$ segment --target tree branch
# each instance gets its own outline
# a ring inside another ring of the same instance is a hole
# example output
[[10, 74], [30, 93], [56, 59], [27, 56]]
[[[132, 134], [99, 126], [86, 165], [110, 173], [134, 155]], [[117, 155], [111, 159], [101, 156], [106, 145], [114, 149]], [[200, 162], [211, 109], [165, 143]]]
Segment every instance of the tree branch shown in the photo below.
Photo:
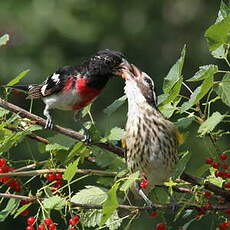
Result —
[[[25, 196], [8, 193], [0, 193], [0, 197], [2, 197], [12, 199], [24, 200], [32, 202], [41, 201], [42, 201], [46, 198], [44, 198], [33, 196]], [[103, 205], [91, 204], [86, 204], [71, 202], [71, 205], [74, 207], [78, 207], [86, 209], [102, 209], [103, 207]], [[133, 210], [146, 211], [144, 210], [149, 211], [149, 207], [143, 206], [122, 205], [121, 205], [119, 205], [118, 208], [119, 209]], [[213, 210], [218, 211], [225, 210], [230, 208], [230, 203], [226, 203], [224, 204], [220, 204], [216, 205], [214, 204], [208, 209], [206, 210]], [[157, 205], [158, 204], [155, 205], [157, 209], [169, 209], [174, 207], [170, 204], [162, 205]], [[189, 206], [184, 209], [194, 209], [199, 210], [200, 208], [201, 207], [193, 206]], [[183, 205], [179, 206], [179, 208], [184, 207]]]
[[[46, 169], [34, 170], [26, 171], [14, 172], [4, 173], [0, 173], [0, 177], [4, 176], [15, 177], [21, 177], [34, 176], [51, 173], [61, 173], [65, 172], [66, 169], [56, 168], [52, 168], [54, 169]], [[117, 172], [106, 171], [89, 169], [78, 169], [77, 168], [76, 173], [83, 174], [99, 175], [108, 176], [116, 176], [117, 174]]]
[[[22, 117], [24, 117], [36, 122], [38, 125], [45, 126], [45, 121], [44, 119], [25, 110], [0, 98], [0, 107], [2, 107], [8, 110], [18, 114]], [[209, 182], [205, 182], [204, 185], [205, 188], [213, 192], [214, 194], [219, 195], [225, 198], [230, 201], [230, 191], [227, 191]], [[57, 125], [55, 125], [53, 130], [70, 137], [74, 139], [76, 139], [80, 141], [84, 139], [84, 136], [79, 133], [74, 131], [70, 129], [67, 129]], [[123, 149], [120, 148], [112, 145], [108, 143], [95, 143], [93, 144], [97, 146], [110, 151], [121, 157], [124, 157], [124, 153]], [[190, 183], [194, 185], [202, 185], [202, 179], [193, 176], [186, 173], [182, 173], [181, 178], [181, 179]]]

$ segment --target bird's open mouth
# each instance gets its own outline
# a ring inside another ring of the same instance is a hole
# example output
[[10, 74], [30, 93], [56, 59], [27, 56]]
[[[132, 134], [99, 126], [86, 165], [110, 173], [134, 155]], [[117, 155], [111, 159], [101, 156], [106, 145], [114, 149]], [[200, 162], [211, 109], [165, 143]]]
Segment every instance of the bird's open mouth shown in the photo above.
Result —
[[126, 80], [132, 78], [132, 79], [137, 78], [141, 76], [141, 72], [134, 64], [130, 64], [127, 60], [124, 60], [118, 67], [114, 72], [114, 74], [123, 78]]

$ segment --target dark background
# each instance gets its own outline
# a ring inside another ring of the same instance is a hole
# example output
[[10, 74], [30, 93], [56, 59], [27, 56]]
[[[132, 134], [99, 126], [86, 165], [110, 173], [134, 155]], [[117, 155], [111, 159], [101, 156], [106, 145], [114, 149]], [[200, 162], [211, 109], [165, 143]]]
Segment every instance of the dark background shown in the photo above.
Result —
[[[31, 70], [21, 82], [28, 83], [37, 83], [42, 81], [50, 74], [60, 67], [66, 65], [75, 65], [98, 50], [106, 48], [122, 51], [128, 59], [149, 74], [155, 82], [157, 94], [162, 94], [162, 83], [171, 66], [175, 63], [180, 54], [183, 45], [187, 43], [187, 54], [183, 73], [186, 80], [197, 71], [199, 66], [216, 62], [209, 53], [204, 36], [205, 29], [215, 22], [216, 17], [219, 7], [220, 1], [216, 0], [148, 0], [142, 1], [136, 0], [130, 1], [118, 0], [114, 1], [104, 0], [26, 0], [17, 1], [13, 0], [0, 1], [0, 36], [7, 32], [10, 36], [10, 43], [0, 49], [0, 85], [5, 84], [27, 68]], [[92, 113], [98, 127], [102, 132], [106, 132], [115, 125], [123, 128], [126, 120], [126, 106], [122, 107], [110, 117], [106, 116], [102, 110], [123, 94], [124, 81], [114, 77], [108, 84], [103, 92], [95, 102], [92, 108]], [[185, 147], [193, 152], [194, 156], [188, 169], [190, 171], [204, 163], [200, 159], [204, 159], [210, 149], [208, 142], [202, 143], [197, 141], [195, 133]], [[28, 158], [28, 154], [36, 154], [37, 147], [28, 143], [22, 143], [17, 148], [11, 150], [10, 154], [17, 159]], [[73, 128], [72, 112], [55, 111], [55, 122], [64, 126]], [[30, 101], [25, 101], [25, 95], [11, 95], [9, 101], [29, 110]], [[33, 107], [34, 113], [42, 116], [43, 106], [42, 102], [35, 101]], [[11, 229], [14, 223], [0, 223], [0, 229]], [[17, 225], [17, 229], [23, 229], [25, 225], [19, 219], [13, 220]], [[203, 229], [208, 220], [202, 222], [193, 229]], [[142, 221], [139, 228], [137, 224], [134, 229], [143, 229]], [[52, 136], [53, 132], [47, 132], [47, 136]], [[148, 226], [154, 226], [150, 222]], [[143, 221], [152, 222], [147, 219]]]

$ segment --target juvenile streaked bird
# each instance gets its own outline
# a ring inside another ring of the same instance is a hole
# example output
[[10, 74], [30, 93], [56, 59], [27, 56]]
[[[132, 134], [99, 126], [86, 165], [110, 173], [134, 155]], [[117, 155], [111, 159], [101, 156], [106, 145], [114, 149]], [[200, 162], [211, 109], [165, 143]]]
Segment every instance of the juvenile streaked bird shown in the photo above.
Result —
[[113, 51], [108, 49], [98, 51], [98, 52], [87, 60], [76, 66], [66, 66], [59, 69], [40, 84], [18, 85], [11, 86], [10, 88], [26, 91], [28, 92], [28, 99], [42, 99], [45, 104], [45, 108], [43, 112], [47, 119], [46, 122], [45, 128], [53, 128], [53, 122], [50, 113], [50, 109], [69, 110], [74, 110], [78, 111], [93, 101], [101, 92], [108, 81], [115, 73], [124, 59], [123, 54], [117, 51]]
[[[125, 90], [128, 100], [128, 109], [127, 120], [124, 139], [126, 150], [126, 159], [128, 168], [132, 173], [138, 171], [144, 175], [148, 181], [150, 186], [161, 185], [169, 179], [173, 174], [175, 167], [177, 158], [178, 146], [178, 131], [174, 124], [164, 117], [157, 108], [156, 96], [154, 90], [154, 83], [150, 76], [140, 70], [135, 66], [127, 62], [123, 65], [123, 69], [120, 71], [120, 75], [124, 78], [126, 83]], [[135, 186], [141, 196], [149, 206], [154, 207], [153, 203], [148, 198], [138, 183], [135, 183]]]

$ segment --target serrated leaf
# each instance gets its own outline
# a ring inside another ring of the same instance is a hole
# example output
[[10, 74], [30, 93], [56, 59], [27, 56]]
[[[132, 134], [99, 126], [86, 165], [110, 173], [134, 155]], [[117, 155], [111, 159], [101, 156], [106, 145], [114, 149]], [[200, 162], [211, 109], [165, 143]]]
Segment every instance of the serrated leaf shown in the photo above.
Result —
[[209, 181], [211, 183], [215, 184], [217, 186], [222, 187], [223, 183], [225, 180], [220, 177], [216, 177], [215, 174], [216, 169], [215, 169], [211, 167], [209, 168], [210, 172], [211, 175], [207, 176], [205, 181]]
[[208, 46], [210, 51], [212, 51], [216, 49], [220, 46], [224, 44], [229, 44], [230, 39], [229, 41], [230, 22], [230, 15], [227, 16], [227, 17], [213, 25], [208, 28], [205, 33], [205, 36], [208, 42]]
[[124, 183], [122, 184], [119, 190], [125, 192], [129, 189], [132, 184], [138, 179], [140, 174], [138, 170], [137, 172], [131, 174], [126, 178]]
[[221, 97], [221, 99], [226, 105], [230, 106], [230, 92], [229, 94], [230, 90], [230, 74], [225, 74], [225, 75], [222, 80], [219, 84], [216, 90], [215, 90], [217, 94]]
[[19, 201], [15, 199], [9, 199], [5, 208], [0, 211], [0, 222], [3, 222], [9, 215], [13, 215], [17, 210], [17, 208], [19, 205]]
[[60, 210], [64, 207], [66, 203], [65, 199], [62, 198], [58, 196], [51, 196], [53, 197], [46, 198], [44, 199], [43, 204], [44, 208], [50, 210], [54, 209], [55, 210]]
[[113, 114], [118, 108], [124, 104], [127, 98], [127, 96], [125, 95], [115, 100], [113, 103], [103, 110], [104, 112], [105, 113], [109, 116]]
[[213, 85], [213, 75], [209, 75], [209, 77], [204, 80], [200, 86], [195, 89], [195, 90], [191, 95], [189, 101], [184, 102], [181, 106], [181, 110], [180, 112], [182, 113], [186, 111], [191, 108], [191, 107], [199, 102], [207, 93], [211, 88]]
[[213, 75], [218, 72], [218, 66], [216, 65], [204, 65], [206, 66], [201, 66], [199, 67], [199, 71], [195, 73], [195, 75], [191, 78], [186, 81], [198, 81], [203, 80], [209, 78]]
[[217, 49], [216, 49], [211, 52], [212, 56], [215, 58], [220, 59], [224, 59], [226, 55], [226, 50], [224, 45], [219, 46]]
[[80, 159], [79, 157], [78, 159], [68, 165], [63, 175], [63, 179], [68, 181], [69, 182], [72, 180], [76, 173], [78, 164]]
[[218, 17], [217, 18], [216, 23], [221, 21], [225, 18], [230, 14], [230, 7], [228, 5], [227, 6], [223, 0], [222, 0], [220, 5], [220, 9], [218, 13]]
[[178, 161], [175, 168], [176, 169], [173, 178], [176, 179], [182, 174], [185, 169], [188, 162], [191, 156], [191, 153], [189, 151], [185, 151], [187, 152], [182, 153], [182, 156]]
[[91, 186], [86, 186], [86, 188], [81, 190], [77, 193], [71, 198], [71, 202], [85, 204], [96, 204], [100, 205], [101, 204], [107, 199], [107, 195], [104, 189], [100, 188], [101, 187]]
[[4, 35], [0, 37], [0, 46], [6, 45], [9, 40], [9, 35], [8, 34], [4, 34]]
[[103, 226], [106, 222], [113, 214], [115, 210], [116, 210], [119, 205], [116, 194], [119, 184], [114, 184], [113, 186], [107, 193], [108, 196], [106, 200], [103, 204], [102, 214], [103, 214], [101, 221], [100, 226]]
[[46, 151], [63, 150], [68, 150], [68, 148], [62, 145], [55, 143], [53, 144], [47, 144], [46, 147]]
[[122, 136], [123, 138], [124, 133], [124, 129], [122, 129], [118, 127], [115, 127], [111, 129], [109, 135], [107, 137], [108, 140], [121, 140]]
[[119, 228], [122, 222], [122, 220], [123, 219], [119, 218], [118, 213], [119, 212], [115, 211], [114, 212], [106, 222], [105, 225], [111, 230], [115, 230]]
[[18, 83], [30, 70], [28, 69], [22, 72], [16, 77], [7, 84], [7, 86], [12, 86]]
[[206, 134], [207, 133], [209, 133], [223, 120], [224, 116], [225, 115], [222, 115], [218, 112], [214, 112], [208, 119], [201, 124], [198, 130], [198, 133], [202, 136]]
[[181, 56], [177, 61], [172, 67], [167, 75], [164, 80], [163, 86], [163, 90], [165, 94], [170, 93], [170, 92], [177, 83], [177, 82], [181, 80], [182, 70], [184, 62], [186, 50], [186, 45], [182, 48]]

